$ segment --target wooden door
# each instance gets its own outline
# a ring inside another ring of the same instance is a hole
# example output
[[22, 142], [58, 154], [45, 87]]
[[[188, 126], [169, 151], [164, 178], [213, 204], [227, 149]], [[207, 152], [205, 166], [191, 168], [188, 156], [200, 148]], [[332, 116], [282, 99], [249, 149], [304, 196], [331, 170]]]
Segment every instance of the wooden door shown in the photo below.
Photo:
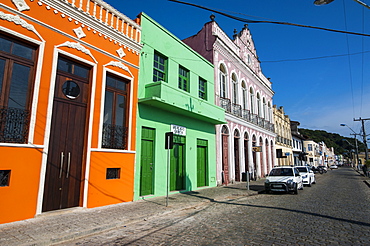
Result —
[[201, 187], [209, 185], [208, 184], [207, 180], [208, 180], [207, 175], [208, 171], [207, 156], [207, 141], [205, 140], [197, 140], [197, 187]]
[[52, 115], [51, 128], [45, 182], [43, 202], [43, 211], [48, 211], [79, 206], [80, 202], [83, 177], [83, 171], [85, 155], [85, 143], [87, 116], [87, 106], [89, 90], [88, 78], [83, 78], [62, 71], [58, 71], [55, 90]]
[[228, 135], [222, 135], [222, 161], [223, 179], [223, 184], [227, 185], [229, 183], [228, 162]]
[[239, 153], [239, 138], [236, 138], [235, 136], [234, 141], [234, 152], [235, 168], [235, 181], [240, 181], [240, 170]]
[[142, 130], [141, 151], [140, 168], [141, 166], [140, 175], [140, 196], [143, 196], [153, 194], [153, 183], [154, 177], [153, 179], [154, 169], [154, 145], [155, 129], [143, 128]]
[[185, 146], [185, 138], [180, 136], [174, 136], [174, 142], [173, 149], [171, 149], [170, 158], [170, 191], [177, 190], [183, 190], [185, 186], [185, 171], [184, 160], [185, 152], [184, 154]]

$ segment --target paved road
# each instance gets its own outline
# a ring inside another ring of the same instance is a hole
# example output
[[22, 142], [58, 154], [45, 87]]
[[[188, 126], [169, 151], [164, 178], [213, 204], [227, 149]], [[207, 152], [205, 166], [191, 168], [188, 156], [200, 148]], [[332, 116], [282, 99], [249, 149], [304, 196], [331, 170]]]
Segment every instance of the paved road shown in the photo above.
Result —
[[298, 195], [286, 194], [263, 194], [226, 201], [209, 203], [202, 207], [191, 208], [172, 214], [155, 217], [122, 227], [68, 243], [62, 245], [370, 245], [370, 189], [368, 185], [358, 173], [349, 168], [343, 167], [337, 170], [332, 170], [325, 174], [317, 174], [317, 183], [311, 187], [305, 187]]

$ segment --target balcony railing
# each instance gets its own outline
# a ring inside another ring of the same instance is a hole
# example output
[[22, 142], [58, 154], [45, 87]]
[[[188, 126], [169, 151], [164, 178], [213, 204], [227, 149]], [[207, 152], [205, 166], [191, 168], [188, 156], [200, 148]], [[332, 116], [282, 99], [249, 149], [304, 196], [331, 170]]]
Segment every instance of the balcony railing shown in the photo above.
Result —
[[242, 118], [247, 121], [261, 127], [270, 131], [273, 132], [275, 131], [274, 126], [274, 124], [259, 116], [250, 112], [249, 110], [244, 109], [243, 110], [241, 105], [231, 103], [230, 99], [226, 98], [220, 98], [220, 105], [226, 112], [236, 116]]
[[127, 147], [127, 141], [128, 131], [127, 127], [109, 124], [103, 124], [102, 145], [103, 148], [116, 149], [126, 149]]
[[15, 108], [2, 107], [4, 108], [0, 108], [0, 142], [7, 143], [27, 143], [29, 130], [30, 112], [27, 110]]

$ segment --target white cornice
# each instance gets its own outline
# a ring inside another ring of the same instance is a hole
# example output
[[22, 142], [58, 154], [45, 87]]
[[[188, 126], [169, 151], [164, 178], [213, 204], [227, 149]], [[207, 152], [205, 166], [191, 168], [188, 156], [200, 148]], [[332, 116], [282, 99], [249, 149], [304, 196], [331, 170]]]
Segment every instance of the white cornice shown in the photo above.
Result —
[[[97, 19], [90, 16], [81, 10], [76, 7], [74, 7], [64, 1], [58, 0], [38, 0], [41, 4], [40, 7], [45, 7], [51, 11], [51, 7], [52, 8], [57, 11], [56, 15], [60, 15], [65, 18], [68, 16], [79, 23], [83, 24], [87, 27], [92, 29], [98, 33], [100, 33], [108, 38], [113, 40], [121, 44], [129, 47], [136, 52], [139, 53], [141, 49], [140, 43], [133, 40], [129, 38], [122, 33], [113, 28], [101, 21]], [[130, 22], [128, 23], [141, 31], [141, 27], [127, 17], [126, 17], [125, 21]], [[109, 6], [114, 9], [109, 5], [105, 3], [107, 9]], [[102, 1], [98, 1], [96, 2], [102, 3]], [[47, 6], [42, 6], [44, 4]], [[125, 17], [122, 13], [121, 15]]]

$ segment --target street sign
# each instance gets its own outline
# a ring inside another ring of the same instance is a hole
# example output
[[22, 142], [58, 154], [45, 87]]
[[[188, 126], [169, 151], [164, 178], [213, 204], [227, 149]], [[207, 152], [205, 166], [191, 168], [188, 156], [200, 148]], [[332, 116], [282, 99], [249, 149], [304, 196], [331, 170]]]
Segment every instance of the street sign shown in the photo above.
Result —
[[175, 125], [171, 125], [171, 132], [172, 132], [177, 135], [186, 136], [186, 127]]
[[173, 147], [173, 137], [174, 133], [172, 132], [166, 132], [165, 135], [165, 149], [172, 149]]

